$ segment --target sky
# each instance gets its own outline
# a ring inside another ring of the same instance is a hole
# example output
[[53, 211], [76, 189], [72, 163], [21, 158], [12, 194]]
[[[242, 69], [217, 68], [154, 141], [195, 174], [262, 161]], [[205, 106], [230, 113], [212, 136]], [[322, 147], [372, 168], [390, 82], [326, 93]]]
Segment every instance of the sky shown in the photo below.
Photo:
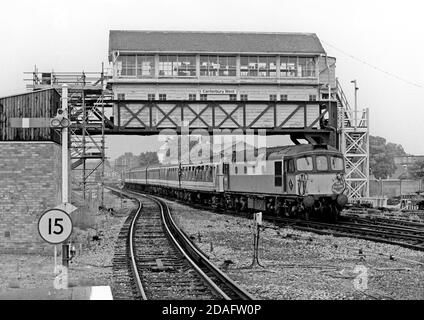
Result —
[[[370, 108], [370, 134], [383, 137], [392, 142], [402, 144], [407, 153], [424, 155], [424, 21], [422, 17], [424, 2], [416, 0], [393, 1], [365, 0], [348, 1], [324, 0], [298, 0], [294, 1], [278, 0], [214, 0], [166, 0], [144, 1], [136, 0], [104, 1], [17, 0], [2, 2], [0, 25], [0, 97], [25, 91], [24, 72], [33, 70], [35, 64], [40, 71], [100, 71], [102, 62], [107, 64], [108, 36], [109, 30], [173, 30], [206, 31], [311, 32], [317, 34], [328, 54], [337, 58], [336, 73], [348, 98], [353, 106], [353, 85], [350, 80], [356, 79], [358, 84], [358, 108]], [[112, 158], [128, 151], [136, 154], [157, 148], [156, 137], [110, 136], [107, 140], [107, 155]]]

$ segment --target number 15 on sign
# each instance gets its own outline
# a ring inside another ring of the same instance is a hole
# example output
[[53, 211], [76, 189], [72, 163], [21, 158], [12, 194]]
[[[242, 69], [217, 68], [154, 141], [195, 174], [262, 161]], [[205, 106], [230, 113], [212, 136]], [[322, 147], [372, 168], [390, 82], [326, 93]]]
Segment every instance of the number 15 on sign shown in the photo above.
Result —
[[38, 228], [40, 236], [47, 242], [53, 244], [58, 244], [63, 242], [68, 239], [72, 232], [72, 221], [68, 214], [64, 211], [59, 209], [52, 209], [45, 212], [40, 218], [38, 224]]

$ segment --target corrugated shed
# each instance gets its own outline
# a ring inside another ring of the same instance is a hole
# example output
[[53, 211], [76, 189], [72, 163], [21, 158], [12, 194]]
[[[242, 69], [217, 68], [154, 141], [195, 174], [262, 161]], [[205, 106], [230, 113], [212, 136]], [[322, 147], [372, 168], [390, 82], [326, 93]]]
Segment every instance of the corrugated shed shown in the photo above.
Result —
[[299, 53], [320, 54], [326, 53], [316, 34], [312, 33], [259, 33], [237, 32], [198, 32], [176, 31], [127, 31], [111, 30], [109, 37], [109, 56], [113, 50], [127, 51], [171, 52], [237, 53], [280, 53], [295, 54]]

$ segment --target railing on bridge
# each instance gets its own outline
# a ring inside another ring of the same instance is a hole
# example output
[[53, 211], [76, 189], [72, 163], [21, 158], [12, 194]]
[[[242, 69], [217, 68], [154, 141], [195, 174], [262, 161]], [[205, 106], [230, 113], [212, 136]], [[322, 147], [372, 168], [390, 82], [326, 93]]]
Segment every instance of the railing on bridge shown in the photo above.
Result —
[[27, 84], [27, 90], [37, 90], [51, 87], [60, 88], [63, 84], [67, 84], [70, 89], [79, 89], [84, 88], [89, 89], [91, 88], [102, 89], [106, 83], [106, 81], [112, 77], [112, 70], [102, 68], [102, 71], [98, 72], [88, 72], [84, 71], [80, 72], [57, 72], [55, 71], [41, 72], [35, 67], [34, 71], [30, 72], [24, 72], [25, 77], [24, 80]]

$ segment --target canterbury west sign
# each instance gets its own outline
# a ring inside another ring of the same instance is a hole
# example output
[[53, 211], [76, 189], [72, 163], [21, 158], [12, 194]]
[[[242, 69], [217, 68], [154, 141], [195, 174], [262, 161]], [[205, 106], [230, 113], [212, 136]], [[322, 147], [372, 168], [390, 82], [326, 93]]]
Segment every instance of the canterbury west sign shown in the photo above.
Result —
[[219, 95], [236, 94], [238, 94], [237, 93], [236, 89], [201, 89], [200, 92], [200, 94], [204, 94]]

